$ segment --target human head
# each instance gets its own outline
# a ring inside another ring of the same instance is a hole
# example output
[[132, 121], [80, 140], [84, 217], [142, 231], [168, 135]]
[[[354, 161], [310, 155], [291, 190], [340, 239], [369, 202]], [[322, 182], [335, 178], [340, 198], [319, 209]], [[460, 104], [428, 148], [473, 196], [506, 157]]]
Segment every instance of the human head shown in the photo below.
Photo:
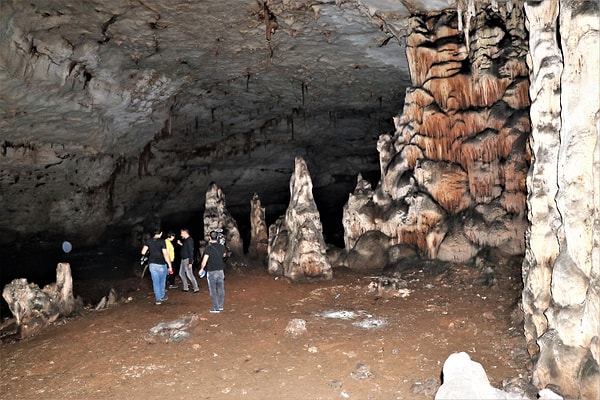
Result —
[[175, 237], [175, 233], [173, 232], [168, 232], [166, 238], [167, 239], [173, 241]]
[[182, 228], [180, 232], [180, 234], [182, 238], [187, 239], [189, 236], [189, 230], [186, 228]]
[[156, 227], [158, 228], [154, 228], [152, 232], [154, 237], [157, 238], [161, 236], [162, 235], [162, 231], [160, 227]]
[[209, 235], [211, 241], [216, 241], [218, 237], [218, 232], [217, 232], [213, 230], [213, 231], [210, 232]]

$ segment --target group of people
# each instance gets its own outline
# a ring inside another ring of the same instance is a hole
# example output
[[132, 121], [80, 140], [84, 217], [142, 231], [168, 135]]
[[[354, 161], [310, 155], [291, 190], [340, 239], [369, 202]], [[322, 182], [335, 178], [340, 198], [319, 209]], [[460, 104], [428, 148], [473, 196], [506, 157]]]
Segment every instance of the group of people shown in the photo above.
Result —
[[[153, 231], [153, 235], [144, 245], [141, 252], [143, 256], [147, 256], [149, 270], [151, 275], [156, 305], [160, 305], [169, 298], [166, 295], [167, 289], [176, 289], [173, 265], [175, 258], [175, 251], [173, 243], [175, 235], [172, 231], [167, 234], [166, 239], [162, 239], [163, 231], [158, 228]], [[224, 302], [224, 270], [225, 264], [224, 260], [227, 250], [225, 246], [218, 241], [219, 235], [217, 231], [210, 231], [209, 236], [209, 242], [202, 255], [199, 274], [203, 276], [205, 271], [210, 295], [213, 305], [210, 313], [218, 313], [223, 310]], [[183, 285], [182, 292], [189, 292], [189, 287], [191, 283], [194, 294], [199, 292], [199, 287], [193, 271], [194, 249], [194, 243], [187, 227], [180, 230], [180, 238], [176, 243], [181, 247], [179, 276]]]

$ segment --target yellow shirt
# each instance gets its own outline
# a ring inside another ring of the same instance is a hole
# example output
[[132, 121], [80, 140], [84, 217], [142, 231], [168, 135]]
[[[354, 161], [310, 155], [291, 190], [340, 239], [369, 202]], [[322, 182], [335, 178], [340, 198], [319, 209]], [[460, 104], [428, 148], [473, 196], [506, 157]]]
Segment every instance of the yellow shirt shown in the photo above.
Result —
[[175, 254], [174, 247], [171, 241], [169, 240], [165, 240], [166, 246], [170, 256], [170, 261], [173, 262], [175, 258]]

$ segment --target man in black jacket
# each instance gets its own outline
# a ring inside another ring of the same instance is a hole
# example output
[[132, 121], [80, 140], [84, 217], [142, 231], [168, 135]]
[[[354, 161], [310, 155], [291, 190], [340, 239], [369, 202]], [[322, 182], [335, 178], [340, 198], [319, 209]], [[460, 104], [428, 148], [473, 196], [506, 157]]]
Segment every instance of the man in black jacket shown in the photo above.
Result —
[[191, 237], [187, 228], [183, 228], [180, 233], [182, 239], [176, 242], [181, 246], [180, 259], [181, 257], [179, 275], [182, 280], [183, 286], [182, 292], [189, 292], [188, 278], [192, 284], [194, 293], [199, 293], [199, 287], [197, 281], [194, 276], [193, 270], [194, 250], [194, 245], [193, 238]]

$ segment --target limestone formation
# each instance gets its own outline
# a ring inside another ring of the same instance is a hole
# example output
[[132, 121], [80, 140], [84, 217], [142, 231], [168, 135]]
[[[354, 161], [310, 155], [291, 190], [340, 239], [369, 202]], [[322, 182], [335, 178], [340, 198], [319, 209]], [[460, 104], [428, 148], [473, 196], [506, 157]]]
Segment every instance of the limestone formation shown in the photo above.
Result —
[[226, 239], [226, 245], [231, 254], [232, 259], [236, 261], [241, 261], [244, 259], [243, 242], [236, 222], [227, 209], [225, 195], [221, 189], [216, 183], [212, 182], [209, 186], [206, 192], [205, 208], [203, 222], [204, 220], [204, 240], [208, 242], [210, 232], [217, 229], [222, 229]]
[[376, 230], [368, 231], [361, 235], [353, 248], [348, 253], [346, 261], [346, 265], [353, 270], [366, 271], [372, 270], [375, 271], [382, 271], [386, 264], [386, 254], [387, 250], [390, 246], [388, 236], [381, 232]]
[[260, 199], [257, 193], [255, 193], [251, 201], [250, 213], [251, 235], [250, 243], [248, 249], [248, 257], [260, 261], [265, 261], [266, 259], [268, 247], [268, 229], [265, 220], [265, 209], [261, 205]]
[[359, 174], [357, 178], [357, 183], [353, 193], [350, 194], [348, 200], [344, 206], [343, 211], [344, 240], [345, 248], [348, 250], [353, 248], [355, 243], [361, 235], [368, 231], [376, 229], [378, 225], [377, 222], [379, 209], [375, 207], [373, 200], [373, 191], [370, 183]]
[[70, 265], [66, 263], [58, 263], [57, 268], [57, 277], [56, 282], [45, 286], [42, 290], [36, 283], [28, 283], [26, 278], [15, 279], [4, 287], [2, 295], [20, 328], [20, 336], [24, 338], [34, 334], [62, 316], [69, 316], [76, 310], [77, 304], [72, 292], [73, 286]]
[[524, 254], [525, 210], [525, 179], [529, 165], [529, 157], [525, 147], [529, 131], [527, 66], [523, 60], [527, 50], [523, 22], [522, 8], [514, 7], [509, 10], [507, 4], [496, 4], [497, 8], [481, 6], [473, 16], [470, 36], [465, 39], [459, 28], [459, 22], [455, 10], [416, 16], [410, 19], [407, 41], [407, 51], [413, 87], [407, 90], [403, 114], [395, 120], [395, 133], [381, 135], [378, 144], [380, 159], [381, 179], [375, 191], [371, 191], [360, 179], [344, 210], [345, 245], [350, 255], [362, 235], [375, 230], [389, 237], [389, 245], [411, 245], [424, 258], [459, 262], [472, 261], [482, 249], [496, 248], [509, 255]]
[[443, 370], [443, 383], [436, 392], [435, 397], [436, 400], [478, 400], [482, 399], [491, 400], [517, 400], [532, 399], [523, 391], [509, 392], [498, 389], [491, 385], [483, 367], [480, 363], [471, 360], [468, 354], [464, 352], [451, 354], [444, 363]]
[[300, 156], [295, 158], [295, 169], [290, 181], [290, 201], [285, 216], [280, 217], [276, 222], [269, 227], [268, 272], [274, 275], [282, 275], [294, 281], [301, 281], [319, 279], [329, 279], [333, 277], [332, 269], [327, 259], [325, 243], [323, 237], [320, 215], [315, 203], [312, 192], [313, 184], [306, 163]]
[[564, 397], [587, 399], [600, 398], [600, 257], [599, 253], [600, 213], [600, 102], [598, 91], [600, 54], [600, 12], [598, 2], [587, 1], [575, 2], [549, 0], [527, 4], [525, 8], [530, 36], [531, 116], [533, 129], [530, 141], [534, 162], [527, 181], [529, 192], [527, 199], [530, 226], [527, 232], [527, 252], [523, 263], [525, 332], [531, 355], [536, 359], [532, 381], [540, 389], [550, 384]]

